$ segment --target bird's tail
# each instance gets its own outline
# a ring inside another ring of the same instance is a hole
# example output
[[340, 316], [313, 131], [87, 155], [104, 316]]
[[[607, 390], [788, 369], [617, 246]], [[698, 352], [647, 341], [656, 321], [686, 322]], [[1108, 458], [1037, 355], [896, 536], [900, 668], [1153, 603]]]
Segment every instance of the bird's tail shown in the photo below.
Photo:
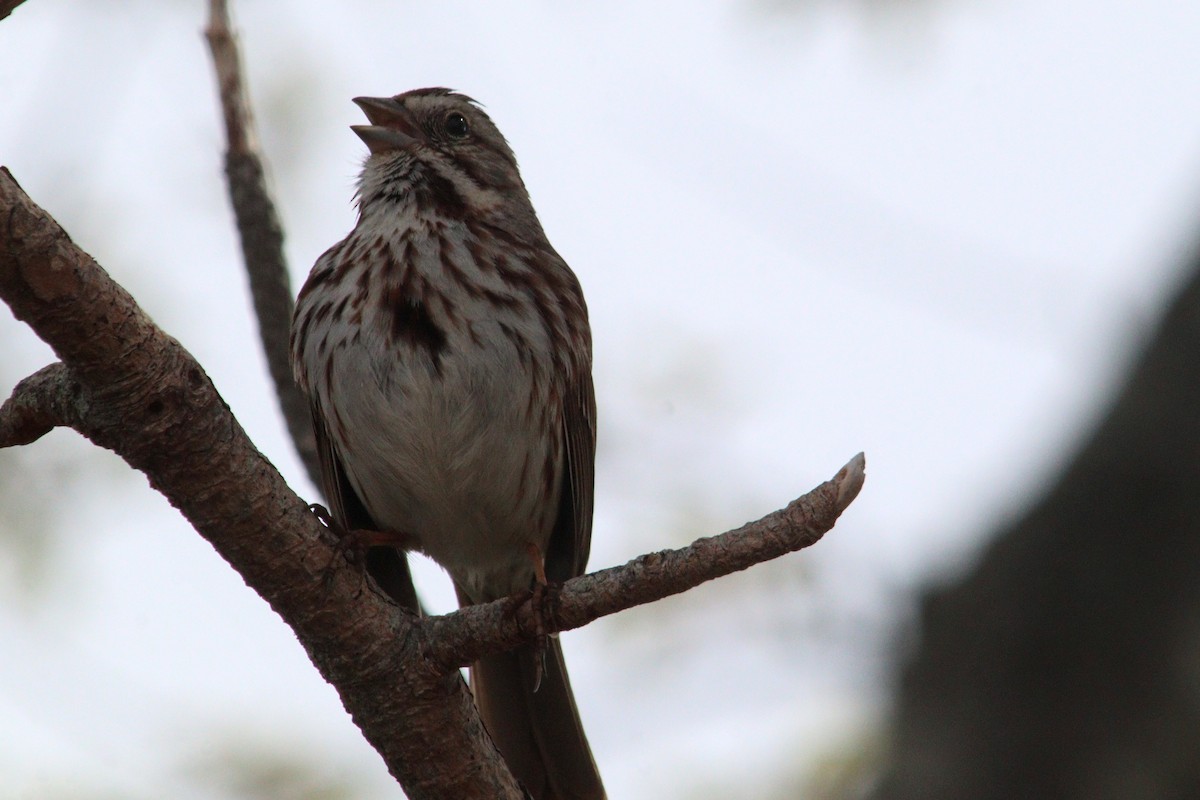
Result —
[[605, 792], [578, 714], [558, 638], [551, 637], [545, 649], [540, 685], [537, 680], [539, 654], [537, 644], [528, 644], [511, 651], [487, 656], [471, 666], [471, 684], [477, 706], [490, 735], [513, 772], [535, 800], [604, 800]]

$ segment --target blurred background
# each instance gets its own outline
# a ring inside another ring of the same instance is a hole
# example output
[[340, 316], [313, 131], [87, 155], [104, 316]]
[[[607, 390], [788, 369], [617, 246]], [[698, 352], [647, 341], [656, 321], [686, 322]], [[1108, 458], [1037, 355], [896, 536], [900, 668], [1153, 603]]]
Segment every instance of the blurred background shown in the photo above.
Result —
[[[1004, 630], [1031, 653], [1058, 653], [1058, 631], [1079, 628], [1050, 604], [1016, 614], [1025, 593], [1001, 571], [966, 611], [948, 613], [1050, 490], [1108, 413], [1189, 272], [1200, 197], [1200, 7], [1171, 0], [803, 0], [577, 4], [243, 2], [233, 8], [297, 288], [315, 258], [353, 226], [352, 185], [363, 155], [352, 97], [443, 84], [480, 99], [512, 144], [549, 238], [582, 279], [592, 315], [600, 431], [592, 569], [730, 528], [784, 505], [866, 450], [869, 481], [838, 527], [812, 549], [564, 636], [573, 685], [612, 798], [933, 797], [928, 775], [944, 777], [946, 797], [1064, 796], [1030, 787], [1049, 771], [1080, 787], [1058, 761], [1021, 772], [1028, 793], [956, 786], [941, 765], [977, 763], [960, 748], [979, 731], [941, 727], [928, 695], [956, 698], [960, 721], [998, 730], [969, 684], [990, 673], [996, 698], [1029, 696], [1004, 687]], [[0, 454], [0, 798], [385, 798], [399, 791], [283, 623], [135, 471], [67, 430]], [[0, 24], [0, 163], [203, 365], [253, 439], [303, 496], [317, 498], [287, 440], [261, 356], [221, 172], [222, 130], [203, 30], [204, 2], [29, 0]], [[1113, 536], [1109, 575], [1079, 580], [1108, 601], [1090, 646], [1108, 640], [1106, 622], [1157, 585], [1155, 620], [1170, 616], [1182, 646], [1140, 651], [1137, 622], [1117, 644], [1154, 667], [1167, 652], [1184, 709], [1200, 705], [1200, 602], [1179, 600], [1157, 566], [1124, 581], [1121, 563], [1154, 531], [1200, 533], [1192, 511], [1167, 514], [1133, 541]], [[1087, 797], [1200, 797], [1188, 766], [1147, 783], [1148, 766], [1135, 758], [1121, 779], [1087, 786]], [[27, 328], [0, 313], [0, 395], [53, 357]], [[1051, 586], [1099, 536], [1021, 563], [1015, 571]], [[428, 562], [418, 568], [419, 589], [435, 610], [453, 607], [450, 582]], [[1186, 453], [1139, 453], [1140, 462], [1173, 467], [1198, 447], [1165, 411], [1156, 417]], [[1029, 711], [1026, 733], [984, 747], [997, 763], [1042, 724], [1036, 712], [1067, 713], [1050, 701]], [[1154, 742], [1142, 691], [1113, 726]], [[1109, 497], [1075, 468], [1077, 508]], [[1070, 668], [1038, 687], [1050, 699], [1074, 681]], [[1120, 687], [1120, 659], [1085, 657]], [[1199, 724], [1170, 737], [1188, 762]], [[1200, 559], [1164, 544], [1162, 569]], [[930, 649], [975, 660], [928, 669]], [[954, 643], [954, 631], [991, 642], [998, 652]], [[1023, 639], [1021, 620], [1050, 625], [1043, 638]], [[1122, 751], [1097, 721], [1086, 738]], [[1162, 370], [1197, 390], [1195, 374]], [[1049, 522], [1033, 542], [1058, 541]], [[1189, 472], [1178, 494], [1199, 494]]]

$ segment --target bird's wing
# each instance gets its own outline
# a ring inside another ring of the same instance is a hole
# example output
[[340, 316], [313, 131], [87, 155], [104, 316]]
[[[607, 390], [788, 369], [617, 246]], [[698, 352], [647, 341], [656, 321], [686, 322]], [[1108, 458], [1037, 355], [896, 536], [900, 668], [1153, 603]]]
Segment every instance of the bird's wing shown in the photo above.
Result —
[[581, 369], [567, 385], [563, 394], [562, 433], [565, 455], [565, 469], [562, 479], [558, 514], [547, 550], [545, 566], [548, 579], [559, 582], [583, 574], [589, 557], [593, 508], [595, 451], [596, 445], [596, 402], [590, 369]]

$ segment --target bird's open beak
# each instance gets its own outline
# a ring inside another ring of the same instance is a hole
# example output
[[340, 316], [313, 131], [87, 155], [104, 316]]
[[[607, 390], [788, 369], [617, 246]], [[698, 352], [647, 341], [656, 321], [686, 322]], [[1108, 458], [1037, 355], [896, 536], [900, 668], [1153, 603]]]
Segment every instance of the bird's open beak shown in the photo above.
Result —
[[361, 108], [371, 124], [350, 126], [352, 130], [361, 138], [373, 154], [409, 148], [419, 140], [421, 133], [407, 109], [393, 98], [357, 97], [352, 100]]

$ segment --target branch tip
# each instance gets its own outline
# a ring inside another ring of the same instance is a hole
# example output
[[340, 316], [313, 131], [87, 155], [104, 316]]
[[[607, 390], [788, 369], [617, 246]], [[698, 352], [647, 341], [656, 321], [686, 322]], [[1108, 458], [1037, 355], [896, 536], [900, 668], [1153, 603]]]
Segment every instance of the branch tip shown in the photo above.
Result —
[[836, 507], [839, 514], [845, 510], [857, 497], [865, 483], [865, 453], [859, 452], [837, 472], [833, 479], [837, 487]]
[[67, 370], [61, 362], [47, 366], [18, 383], [12, 394], [0, 407], [0, 448], [25, 445], [32, 443], [64, 423], [61, 414], [63, 384]]

